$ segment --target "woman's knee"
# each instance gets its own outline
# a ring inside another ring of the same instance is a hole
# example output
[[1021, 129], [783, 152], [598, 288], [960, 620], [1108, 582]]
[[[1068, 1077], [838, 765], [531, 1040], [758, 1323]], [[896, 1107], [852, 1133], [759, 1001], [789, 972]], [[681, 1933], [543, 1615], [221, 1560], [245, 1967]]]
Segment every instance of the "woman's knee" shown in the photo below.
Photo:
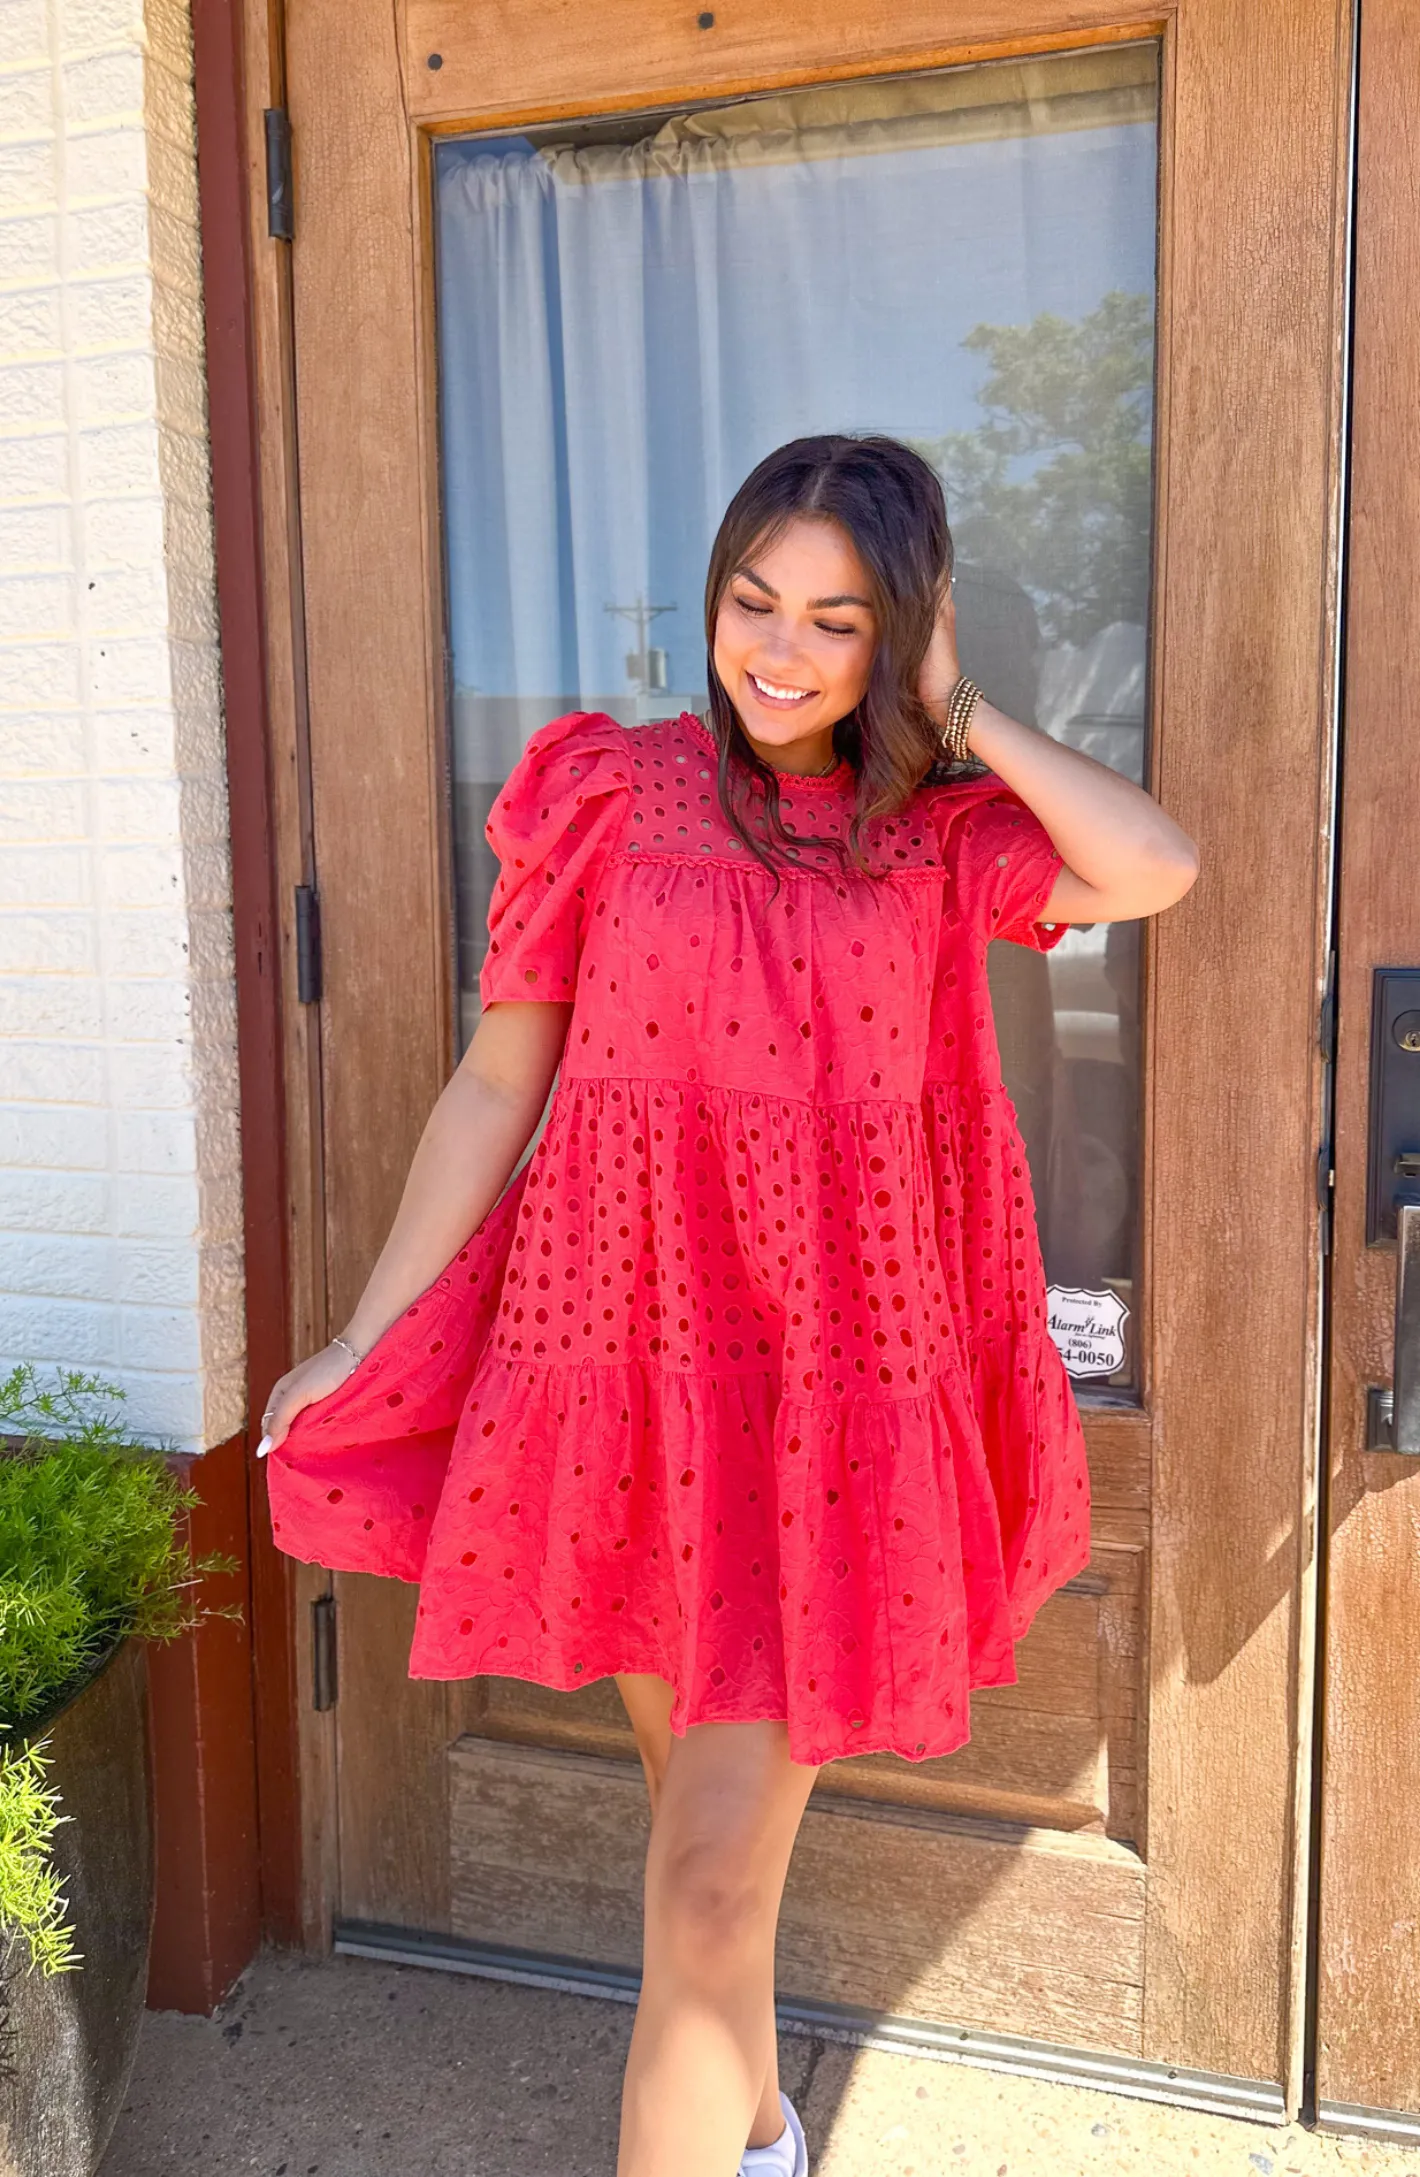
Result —
[[772, 1955], [774, 1929], [788, 1861], [815, 1771], [789, 1762], [783, 1725], [759, 1724], [694, 1726], [672, 1748], [652, 1833], [646, 1884], [648, 1947], [673, 1959], [676, 1971], [709, 1981]]
[[646, 1904], [649, 1928], [655, 1940], [668, 1950], [680, 1971], [712, 1982], [758, 1954], [772, 1941], [780, 1884], [760, 1868], [751, 1835], [730, 1830], [716, 1835], [694, 1825], [677, 1825], [656, 1837], [648, 1864]]

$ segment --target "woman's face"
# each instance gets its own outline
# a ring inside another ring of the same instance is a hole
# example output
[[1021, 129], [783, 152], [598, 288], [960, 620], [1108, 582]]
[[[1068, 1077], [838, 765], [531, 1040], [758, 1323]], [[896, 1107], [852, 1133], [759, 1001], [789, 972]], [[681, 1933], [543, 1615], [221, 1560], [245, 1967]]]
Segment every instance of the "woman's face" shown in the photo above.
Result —
[[870, 577], [845, 531], [833, 520], [799, 516], [769, 545], [756, 548], [734, 572], [716, 616], [713, 647], [715, 667], [755, 752], [780, 769], [805, 772], [824, 769], [832, 755], [832, 728], [858, 704], [866, 688], [878, 637]]

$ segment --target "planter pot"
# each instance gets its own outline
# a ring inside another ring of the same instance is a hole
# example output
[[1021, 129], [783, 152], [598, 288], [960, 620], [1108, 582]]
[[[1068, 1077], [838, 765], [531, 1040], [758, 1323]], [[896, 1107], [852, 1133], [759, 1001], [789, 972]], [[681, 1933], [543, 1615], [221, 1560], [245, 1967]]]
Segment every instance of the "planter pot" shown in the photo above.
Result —
[[82, 1966], [48, 1979], [27, 1969], [27, 1951], [13, 1942], [4, 1963], [0, 2000], [7, 2014], [0, 2044], [0, 2177], [92, 2177], [104, 2152], [126, 2091], [144, 2008], [153, 1903], [153, 1883], [147, 1765], [147, 1684], [145, 1652], [131, 1640], [117, 1647], [86, 1687], [26, 1734], [50, 1739], [50, 1782], [58, 1786], [64, 1820], [55, 1835], [54, 1853]]

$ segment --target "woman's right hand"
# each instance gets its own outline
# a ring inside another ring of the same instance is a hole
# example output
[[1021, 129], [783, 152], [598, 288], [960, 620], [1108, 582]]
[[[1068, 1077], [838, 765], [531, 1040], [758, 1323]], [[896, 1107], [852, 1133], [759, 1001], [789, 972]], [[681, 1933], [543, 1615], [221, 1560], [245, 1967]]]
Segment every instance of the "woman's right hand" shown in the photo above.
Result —
[[264, 1433], [255, 1454], [262, 1458], [284, 1441], [294, 1420], [304, 1409], [329, 1397], [346, 1381], [356, 1365], [342, 1345], [330, 1344], [283, 1375], [274, 1386], [262, 1416]]

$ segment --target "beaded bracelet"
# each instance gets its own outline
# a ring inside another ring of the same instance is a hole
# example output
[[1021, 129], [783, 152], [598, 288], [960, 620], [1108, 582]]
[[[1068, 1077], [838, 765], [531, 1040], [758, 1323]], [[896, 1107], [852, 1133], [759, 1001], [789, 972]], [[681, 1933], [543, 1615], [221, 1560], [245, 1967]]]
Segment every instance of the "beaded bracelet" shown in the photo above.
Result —
[[977, 704], [982, 698], [982, 690], [963, 673], [955, 684], [949, 702], [947, 719], [942, 734], [943, 748], [954, 762], [967, 761], [969, 754], [968, 739], [972, 717]]

